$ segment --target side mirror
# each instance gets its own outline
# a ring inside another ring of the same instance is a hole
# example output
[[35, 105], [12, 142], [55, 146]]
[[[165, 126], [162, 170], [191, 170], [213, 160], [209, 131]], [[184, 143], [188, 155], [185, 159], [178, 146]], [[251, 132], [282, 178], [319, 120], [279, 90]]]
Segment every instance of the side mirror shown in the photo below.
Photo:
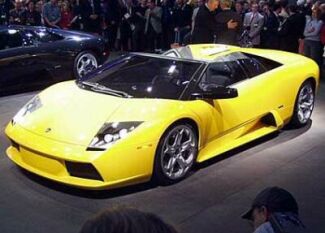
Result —
[[225, 87], [221, 86], [217, 86], [213, 85], [213, 86], [208, 85], [204, 90], [191, 94], [192, 98], [197, 99], [228, 99], [238, 97], [238, 92], [236, 88]]

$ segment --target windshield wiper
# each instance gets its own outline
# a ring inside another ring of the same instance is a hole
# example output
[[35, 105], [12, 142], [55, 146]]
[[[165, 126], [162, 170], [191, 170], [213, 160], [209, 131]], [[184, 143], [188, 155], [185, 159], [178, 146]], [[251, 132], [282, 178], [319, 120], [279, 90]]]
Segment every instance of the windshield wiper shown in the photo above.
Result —
[[112, 89], [98, 83], [95, 83], [84, 81], [80, 83], [83, 85], [85, 85], [91, 87], [91, 90], [98, 92], [109, 94], [116, 96], [128, 98], [129, 98], [133, 97], [125, 92]]

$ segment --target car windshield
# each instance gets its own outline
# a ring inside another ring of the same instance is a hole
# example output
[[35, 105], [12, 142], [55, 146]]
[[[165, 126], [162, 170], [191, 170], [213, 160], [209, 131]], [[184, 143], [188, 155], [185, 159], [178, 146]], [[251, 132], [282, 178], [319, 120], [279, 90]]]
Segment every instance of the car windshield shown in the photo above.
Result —
[[94, 91], [129, 98], [152, 98], [175, 99], [179, 99], [182, 93], [201, 64], [200, 62], [184, 61], [176, 60], [172, 58], [152, 56], [146, 55], [132, 54], [108, 63], [91, 75], [84, 78], [79, 82], [79, 86]]
[[45, 43], [52, 42], [63, 39], [64, 38], [50, 31], [50, 30], [43, 28], [36, 28], [34, 29], [26, 29], [25, 32], [26, 40], [31, 40], [29, 41], [33, 43], [31, 44]]

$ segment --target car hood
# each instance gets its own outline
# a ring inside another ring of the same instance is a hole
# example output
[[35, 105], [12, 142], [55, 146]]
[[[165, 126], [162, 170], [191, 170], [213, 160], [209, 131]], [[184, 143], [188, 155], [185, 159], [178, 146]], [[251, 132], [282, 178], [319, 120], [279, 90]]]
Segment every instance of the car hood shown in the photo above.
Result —
[[160, 118], [165, 116], [166, 109], [175, 108], [180, 101], [173, 100], [149, 99], [127, 99], [80, 89], [73, 81], [68, 81], [53, 86], [39, 94], [40, 99], [42, 103], [42, 107], [31, 113], [25, 116], [23, 120], [19, 122], [20, 126], [38, 135], [54, 140], [77, 145], [88, 146], [91, 141], [105, 122], [143, 121], [144, 122], [156, 121]]

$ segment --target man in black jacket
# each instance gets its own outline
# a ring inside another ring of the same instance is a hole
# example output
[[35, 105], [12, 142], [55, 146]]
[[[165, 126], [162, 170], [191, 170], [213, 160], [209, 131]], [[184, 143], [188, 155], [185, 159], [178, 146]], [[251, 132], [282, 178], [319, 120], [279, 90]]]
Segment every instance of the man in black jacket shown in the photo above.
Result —
[[225, 24], [218, 25], [215, 19], [216, 11], [219, 5], [219, 0], [208, 0], [208, 2], [204, 5], [199, 8], [197, 15], [195, 19], [194, 28], [192, 36], [192, 43], [213, 43], [216, 36], [217, 37], [217, 33], [219, 30], [229, 28], [235, 28], [237, 27], [237, 23], [232, 20], [229, 21]]
[[291, 52], [298, 53], [299, 43], [299, 39], [303, 38], [303, 34], [305, 25], [305, 17], [302, 13], [298, 13], [297, 11], [297, 7], [293, 5], [291, 5], [287, 8], [289, 8], [289, 17], [284, 21], [282, 25], [280, 25], [279, 32], [278, 32], [280, 39], [280, 49], [286, 51]]
[[96, 33], [100, 33], [101, 27], [101, 22], [100, 15], [101, 11], [100, 2], [99, 0], [80, 0], [80, 13], [84, 27], [84, 30], [88, 32]]
[[[277, 17], [273, 11], [271, 9], [269, 4], [265, 3], [263, 7], [264, 25], [261, 34], [261, 47], [263, 48], [274, 49], [278, 49], [278, 44], [279, 44], [278, 40], [278, 36], [277, 34], [280, 23]], [[277, 4], [278, 5], [274, 5], [274, 10], [279, 9], [276, 7], [280, 7], [281, 6]]]
[[223, 28], [222, 26], [218, 28], [216, 42], [222, 44], [237, 45], [240, 34], [242, 30], [242, 16], [236, 12], [232, 10], [231, 9], [232, 4], [232, 0], [220, 0], [220, 5], [222, 10], [220, 13], [216, 14], [216, 19], [217, 25], [225, 25], [228, 21], [232, 20], [238, 23], [237, 27], [233, 29]]
[[108, 45], [110, 50], [114, 50], [115, 48], [115, 43], [117, 35], [118, 27], [120, 22], [121, 16], [121, 8], [119, 3], [118, 0], [110, 0], [108, 1], [107, 2], [107, 13], [105, 16], [106, 23], [107, 25], [107, 29]]
[[176, 43], [183, 44], [183, 39], [186, 34], [191, 31], [191, 23], [193, 10], [190, 4], [188, 4], [183, 0], [176, 0], [176, 4], [173, 10], [173, 27], [175, 35], [174, 43], [175, 42]]

